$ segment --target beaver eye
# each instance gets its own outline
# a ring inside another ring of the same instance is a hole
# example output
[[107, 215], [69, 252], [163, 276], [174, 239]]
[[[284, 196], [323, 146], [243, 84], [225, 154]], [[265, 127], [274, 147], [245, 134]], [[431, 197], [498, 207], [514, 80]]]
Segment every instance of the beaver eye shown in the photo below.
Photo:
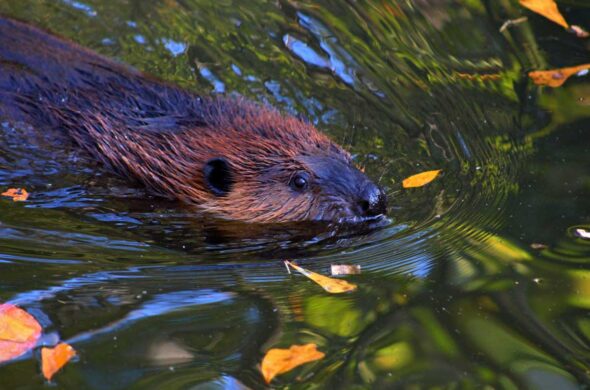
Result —
[[301, 172], [294, 175], [291, 180], [290, 183], [291, 188], [296, 189], [294, 190], [302, 191], [306, 189], [308, 187], [309, 183], [309, 176], [306, 172]]

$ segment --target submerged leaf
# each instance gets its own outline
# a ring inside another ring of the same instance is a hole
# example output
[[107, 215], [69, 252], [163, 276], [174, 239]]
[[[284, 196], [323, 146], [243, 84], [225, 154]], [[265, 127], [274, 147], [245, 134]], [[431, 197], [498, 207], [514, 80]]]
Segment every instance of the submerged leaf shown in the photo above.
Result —
[[27, 191], [25, 189], [21, 188], [11, 188], [1, 194], [3, 196], [11, 197], [15, 202], [18, 201], [25, 201], [28, 199], [29, 195]]
[[429, 183], [435, 179], [439, 174], [442, 170], [431, 170], [433, 171], [428, 171], [413, 175], [403, 180], [402, 184], [403, 188], [407, 188], [420, 187], [425, 185]]
[[60, 370], [69, 360], [77, 354], [73, 347], [66, 343], [61, 343], [53, 348], [44, 347], [41, 351], [42, 363], [42, 370], [44, 377], [50, 381], [54, 374]]
[[294, 368], [306, 363], [321, 359], [326, 355], [322, 352], [318, 351], [316, 344], [311, 343], [304, 345], [293, 345], [288, 349], [282, 349], [274, 348], [269, 350], [264, 357], [261, 366], [261, 371], [266, 382], [266, 383], [270, 383], [275, 376], [291, 371]]
[[568, 78], [575, 74], [584, 75], [590, 68], [590, 64], [585, 64], [577, 66], [543, 71], [531, 71], [528, 75], [531, 80], [537, 85], [544, 85], [552, 87], [558, 87], [562, 85]]
[[340, 279], [336, 279], [321, 275], [305, 269], [289, 261], [285, 261], [285, 264], [293, 268], [318, 284], [328, 292], [333, 293], [341, 293], [353, 291], [358, 287], [356, 285]]
[[36, 344], [41, 334], [42, 328], [35, 318], [23, 310], [11, 304], [0, 304], [0, 363], [17, 358], [33, 348]]
[[520, 4], [534, 12], [539, 14], [556, 23], [567, 29], [569, 26], [565, 19], [560, 12], [554, 0], [520, 0]]

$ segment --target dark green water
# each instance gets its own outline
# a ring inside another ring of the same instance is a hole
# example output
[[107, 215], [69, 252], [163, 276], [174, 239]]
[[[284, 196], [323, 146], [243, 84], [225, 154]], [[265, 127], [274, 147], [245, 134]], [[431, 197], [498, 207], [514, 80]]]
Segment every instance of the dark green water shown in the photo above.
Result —
[[[590, 378], [590, 240], [577, 236], [576, 229], [590, 229], [590, 79], [574, 77], [559, 89], [537, 88], [527, 81], [526, 71], [590, 63], [590, 41], [576, 39], [557, 26], [521, 9], [515, 1], [452, 0], [303, 2], [290, 1], [162, 0], [1, 0], [0, 13], [27, 20], [150, 73], [204, 93], [241, 94], [307, 117], [353, 153], [358, 163], [390, 193], [390, 221], [386, 226], [357, 234], [321, 232], [311, 238], [282, 229], [205, 223], [177, 205], [153, 198], [95, 166], [78, 163], [76, 151], [39, 149], [22, 138], [28, 131], [0, 120], [0, 189], [25, 186], [33, 195], [25, 204], [0, 199], [0, 301], [18, 303], [42, 322], [45, 346], [64, 339], [76, 348], [80, 357], [55, 376], [56, 389], [173, 389], [264, 388], [258, 365], [266, 349], [313, 342], [327, 356], [273, 380], [276, 388], [505, 388], [562, 389], [588, 387]], [[363, 274], [346, 278], [359, 286], [355, 293], [331, 296], [304, 277], [287, 274], [281, 260], [292, 257], [308, 268], [327, 275], [332, 263], [361, 264]], [[0, 366], [0, 389], [44, 388], [36, 350], [19, 360]], [[584, 0], [559, 1], [567, 20], [590, 28], [590, 8]], [[424, 188], [404, 191], [399, 183], [407, 176], [428, 169], [443, 169], [443, 176]], [[529, 21], [499, 33], [503, 21], [527, 15]]]

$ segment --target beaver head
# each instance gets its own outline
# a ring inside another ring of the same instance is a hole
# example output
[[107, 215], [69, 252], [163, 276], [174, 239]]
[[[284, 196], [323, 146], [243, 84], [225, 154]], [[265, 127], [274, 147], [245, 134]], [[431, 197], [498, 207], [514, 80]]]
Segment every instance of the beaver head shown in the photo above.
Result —
[[206, 120], [207, 128], [184, 132], [184, 160], [196, 165], [192, 179], [187, 178], [190, 184], [182, 186], [181, 198], [185, 201], [196, 204], [200, 208], [230, 219], [257, 222], [319, 221], [360, 221], [386, 213], [386, 197], [383, 191], [354, 166], [350, 154], [319, 132], [310, 124], [294, 117], [284, 115], [273, 109], [238, 100], [220, 100], [209, 108]]

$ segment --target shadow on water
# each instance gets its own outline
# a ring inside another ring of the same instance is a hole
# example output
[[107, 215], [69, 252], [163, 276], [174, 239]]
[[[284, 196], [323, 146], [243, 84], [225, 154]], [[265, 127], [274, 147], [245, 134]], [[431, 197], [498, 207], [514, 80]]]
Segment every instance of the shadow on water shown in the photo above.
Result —
[[[578, 229], [590, 229], [587, 82], [579, 78], [554, 91], [533, 87], [524, 77], [528, 69], [578, 65], [587, 57], [587, 45], [510, 2], [439, 0], [368, 2], [212, 2], [208, 0], [158, 1], [21, 1], [0, 2], [0, 13], [42, 26], [145, 71], [197, 91], [243, 95], [307, 118], [352, 152], [356, 162], [389, 193], [391, 218], [360, 230], [339, 226], [259, 226], [216, 221], [194, 214], [179, 205], [151, 197], [92, 163], [76, 150], [23, 124], [0, 121], [0, 189], [25, 186], [33, 196], [22, 204], [0, 198], [0, 300], [20, 304], [42, 322], [46, 346], [63, 339], [73, 345], [81, 356], [54, 379], [62, 388], [259, 388], [264, 385], [257, 367], [266, 349], [313, 342], [327, 357], [275, 379], [276, 387], [361, 388], [424, 387], [576, 388], [590, 385], [590, 298], [589, 241], [579, 236]], [[361, 265], [363, 274], [347, 277], [360, 287], [354, 294], [330, 295], [300, 276], [286, 274], [281, 260], [292, 257], [309, 269], [326, 274], [333, 263]], [[42, 388], [34, 352], [0, 367], [0, 382], [11, 388]], [[409, 175], [431, 169], [443, 169], [441, 177], [423, 188], [403, 189], [400, 182]], [[565, 16], [590, 27], [590, 8], [573, 0]], [[530, 20], [499, 34], [500, 24], [525, 14]]]

